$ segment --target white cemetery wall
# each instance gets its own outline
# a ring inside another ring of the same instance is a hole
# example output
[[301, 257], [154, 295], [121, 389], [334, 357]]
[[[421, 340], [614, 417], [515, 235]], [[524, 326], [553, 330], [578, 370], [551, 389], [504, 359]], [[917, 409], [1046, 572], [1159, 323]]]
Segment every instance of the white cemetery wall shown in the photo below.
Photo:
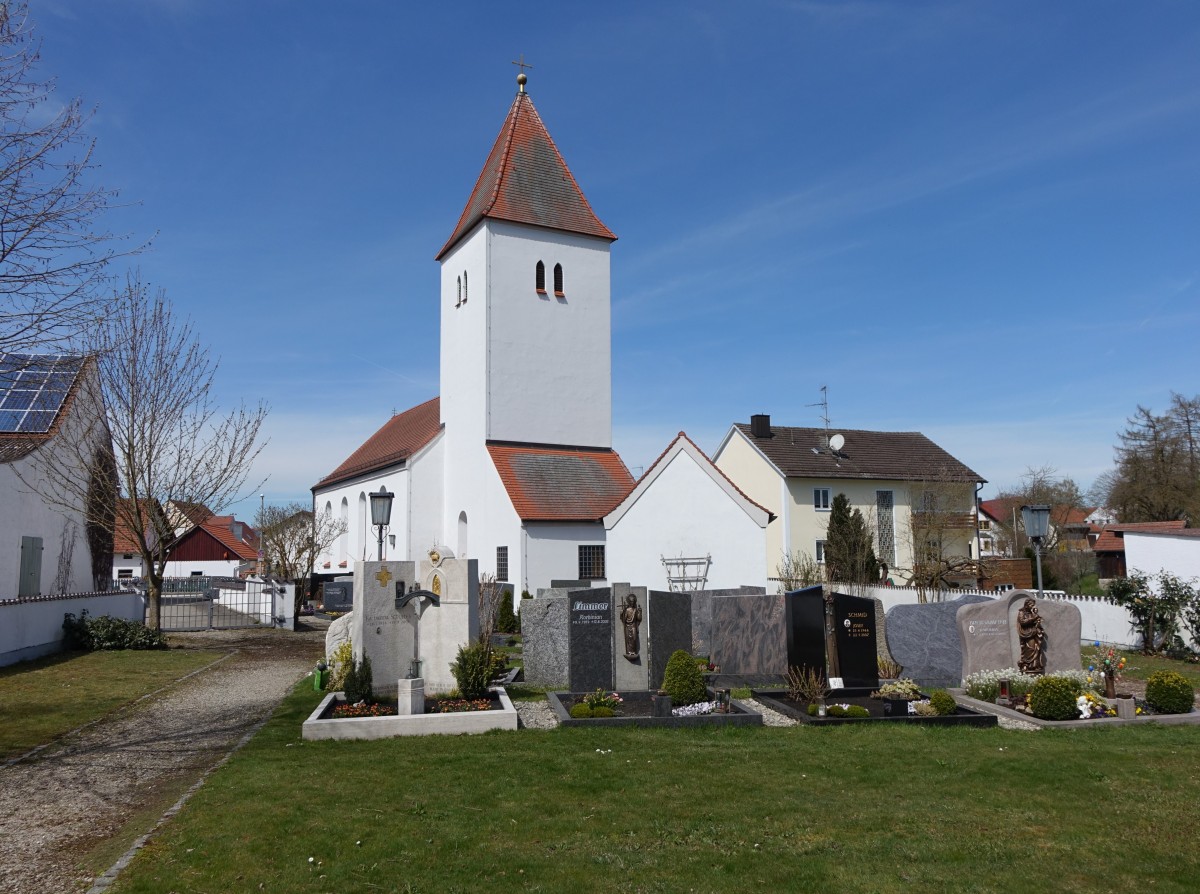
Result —
[[0, 666], [38, 657], [58, 651], [62, 648], [64, 614], [68, 612], [80, 617], [85, 609], [91, 617], [109, 616], [126, 620], [143, 621], [145, 611], [145, 598], [140, 594], [131, 592], [36, 597], [30, 599], [0, 601]]

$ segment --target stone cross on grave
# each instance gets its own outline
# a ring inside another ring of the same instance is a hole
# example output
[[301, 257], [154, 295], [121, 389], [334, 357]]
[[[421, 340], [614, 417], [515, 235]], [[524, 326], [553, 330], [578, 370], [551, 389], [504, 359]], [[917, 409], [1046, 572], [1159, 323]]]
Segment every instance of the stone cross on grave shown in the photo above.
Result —
[[[403, 581], [397, 581], [396, 586], [395, 607], [398, 612], [412, 602], [415, 616], [414, 625], [414, 653], [409, 675], [409, 679], [421, 677], [420, 640], [420, 619], [423, 608], [422, 599], [428, 599], [433, 606], [440, 606], [440, 595], [435, 592], [418, 588], [415, 581], [409, 590], [405, 591]], [[380, 574], [386, 574], [386, 568]]]

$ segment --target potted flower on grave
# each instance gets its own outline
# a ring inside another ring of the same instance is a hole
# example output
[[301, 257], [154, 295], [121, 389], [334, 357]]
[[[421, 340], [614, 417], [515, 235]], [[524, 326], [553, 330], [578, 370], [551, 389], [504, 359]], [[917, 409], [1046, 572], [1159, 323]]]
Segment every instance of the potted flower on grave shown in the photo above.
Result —
[[1103, 679], [1105, 698], [1111, 699], [1117, 698], [1116, 685], [1126, 667], [1126, 659], [1110, 647], [1105, 649], [1098, 640], [1094, 642], [1095, 651], [1088, 666], [1089, 682], [1094, 675]]
[[894, 716], [906, 716], [913, 712], [911, 704], [923, 698], [918, 686], [912, 679], [903, 678], [883, 685], [878, 691], [872, 693], [872, 697], [881, 699], [883, 703], [883, 710], [885, 715]]

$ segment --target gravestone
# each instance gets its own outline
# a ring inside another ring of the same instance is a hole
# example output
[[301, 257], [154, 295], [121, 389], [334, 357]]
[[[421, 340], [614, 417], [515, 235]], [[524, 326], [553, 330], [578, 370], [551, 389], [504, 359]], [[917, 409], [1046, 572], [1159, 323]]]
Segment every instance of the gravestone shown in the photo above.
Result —
[[[647, 599], [647, 590], [643, 587], [633, 587], [626, 583], [615, 583], [612, 588], [614, 619], [612, 647], [613, 651], [614, 689], [622, 691], [646, 691], [648, 678], [651, 611]], [[630, 623], [626, 624], [626, 615]]]
[[964, 678], [975, 672], [1019, 667], [1022, 656], [1018, 617], [1027, 600], [1033, 600], [1044, 634], [1045, 673], [1081, 669], [1080, 648], [1082, 624], [1079, 609], [1072, 604], [1048, 599], [1038, 599], [1032, 591], [1018, 590], [987, 602], [961, 607], [957, 613], [956, 622], [963, 646], [961, 674]]
[[323, 612], [347, 612], [353, 610], [353, 581], [335, 581], [323, 584]]
[[407, 675], [415, 643], [412, 623], [397, 610], [395, 597], [398, 584], [405, 590], [414, 581], [416, 570], [415, 562], [357, 562], [355, 570], [355, 589], [359, 596], [358, 605], [351, 615], [350, 632], [355, 662], [360, 662], [368, 656], [372, 667], [372, 685], [376, 698], [389, 699], [396, 697], [398, 679]]
[[820, 669], [828, 678], [841, 677], [844, 688], [877, 688], [879, 684], [875, 605], [873, 600], [835, 592], [827, 594], [821, 585], [786, 594], [788, 667]]
[[569, 649], [568, 632], [568, 597], [564, 595], [522, 600], [520, 618], [522, 637], [522, 658], [525, 683], [533, 686], [560, 687], [568, 684]]
[[598, 688], [612, 690], [614, 686], [613, 623], [614, 612], [610, 587], [573, 591], [568, 598], [568, 685], [571, 692], [588, 692]]
[[893, 606], [886, 614], [886, 636], [891, 655], [903, 668], [901, 675], [928, 687], [947, 687], [960, 685], [963, 662], [963, 649], [957, 623], [957, 613], [963, 606], [994, 601], [989, 597], [977, 594], [969, 594], [950, 601], [924, 604], [902, 604]]
[[712, 663], [719, 666], [723, 675], [781, 675], [787, 673], [789, 645], [784, 596], [780, 594], [740, 595], [714, 595], [709, 602], [709, 650], [698, 650], [698, 654], [708, 654]]
[[643, 688], [656, 690], [662, 685], [667, 663], [674, 652], [680, 649], [691, 653], [692, 638], [692, 599], [689, 593], [659, 591], [651, 591], [648, 595], [649, 616], [648, 620], [649, 674], [647, 684]]

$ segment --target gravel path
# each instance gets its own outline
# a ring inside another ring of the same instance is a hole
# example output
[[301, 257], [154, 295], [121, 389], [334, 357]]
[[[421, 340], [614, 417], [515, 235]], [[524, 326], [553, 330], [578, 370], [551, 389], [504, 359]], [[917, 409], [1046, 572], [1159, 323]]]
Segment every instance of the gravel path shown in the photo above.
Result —
[[[228, 657], [153, 697], [136, 703], [0, 771], [0, 893], [35, 894], [84, 891], [94, 880], [78, 870], [80, 858], [99, 842], [114, 836], [134, 813], [151, 806], [167, 809], [163, 794], [170, 793], [170, 801], [220, 761], [252, 727], [270, 713], [323, 652], [325, 625], [312, 624], [300, 632], [265, 630], [215, 631], [171, 636], [172, 646], [229, 652]], [[130, 829], [131, 839], [147, 829]]]

